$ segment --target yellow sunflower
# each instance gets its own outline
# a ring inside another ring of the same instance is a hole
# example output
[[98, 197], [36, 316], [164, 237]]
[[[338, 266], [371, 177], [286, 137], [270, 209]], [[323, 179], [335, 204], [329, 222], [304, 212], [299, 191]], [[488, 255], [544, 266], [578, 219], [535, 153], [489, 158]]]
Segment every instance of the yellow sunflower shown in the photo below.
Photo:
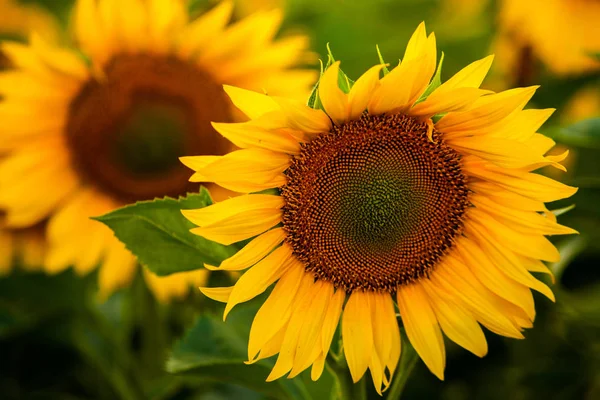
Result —
[[501, 67], [506, 70], [519, 69], [519, 75], [528, 74], [534, 57], [540, 60], [555, 74], [571, 74], [600, 69], [600, 63], [596, 55], [600, 52], [600, 2], [593, 0], [504, 0], [500, 3], [499, 26], [499, 36], [496, 47]]
[[[575, 233], [572, 229], [558, 224], [543, 203], [571, 196], [577, 190], [531, 171], [550, 164], [562, 170], [561, 162], [567, 155], [544, 156], [554, 142], [536, 131], [554, 110], [523, 109], [537, 87], [521, 88], [495, 93], [478, 89], [492, 63], [492, 56], [474, 62], [422, 99], [436, 68], [436, 42], [422, 23], [410, 39], [402, 63], [380, 79], [381, 65], [373, 66], [345, 92], [339, 88], [339, 63], [332, 64], [321, 77], [318, 91], [324, 111], [284, 98], [267, 96], [232, 87], [225, 88], [233, 103], [252, 120], [244, 123], [214, 123], [215, 129], [241, 149], [220, 157], [203, 156], [182, 158], [182, 162], [196, 171], [191, 180], [213, 182], [226, 188], [248, 194], [195, 210], [183, 210], [183, 214], [198, 227], [191, 232], [224, 245], [253, 238], [241, 251], [212, 270], [247, 270], [233, 287], [200, 288], [206, 296], [226, 303], [225, 317], [237, 304], [251, 299], [276, 284], [254, 319], [249, 338], [248, 353], [249, 363], [279, 354], [268, 381], [288, 374], [291, 378], [312, 365], [312, 379], [319, 378], [340, 318], [344, 353], [355, 383], [369, 369], [377, 391], [386, 390], [400, 358], [401, 344], [394, 299], [409, 339], [424, 362], [437, 377], [444, 379], [445, 349], [442, 334], [480, 357], [487, 353], [486, 340], [479, 324], [498, 334], [523, 339], [522, 329], [531, 327], [535, 314], [531, 288], [554, 300], [552, 291], [530, 272], [550, 272], [542, 261], [557, 261], [560, 255], [545, 235]], [[280, 194], [251, 193], [276, 187]]]
[[[233, 107], [222, 88], [223, 83], [290, 96], [303, 96], [316, 77], [313, 71], [293, 68], [309, 57], [306, 36], [292, 36], [273, 40], [283, 17], [279, 10], [259, 12], [228, 26], [233, 4], [225, 0], [196, 20], [189, 20], [185, 0], [77, 0], [73, 18], [76, 50], [52, 47], [36, 34], [28, 45], [4, 41], [2, 49], [16, 68], [0, 74], [0, 121], [0, 150], [9, 153], [0, 163], [0, 209], [6, 210], [6, 221], [9, 227], [26, 227], [48, 218], [47, 236], [50, 248], [45, 261], [47, 272], [58, 272], [72, 265], [78, 273], [86, 273], [102, 262], [99, 272], [99, 284], [102, 296], [130, 283], [136, 269], [135, 259], [105, 226], [89, 219], [131, 202], [165, 196], [176, 196], [198, 188], [188, 183], [186, 169], [178, 163], [177, 157], [188, 154], [225, 154], [231, 146], [211, 128], [210, 121], [236, 121], [242, 115]], [[170, 296], [164, 292], [183, 293], [189, 284], [197, 285], [199, 272], [164, 278], [149, 277], [151, 287], [166, 286], [155, 291], [162, 299]]]

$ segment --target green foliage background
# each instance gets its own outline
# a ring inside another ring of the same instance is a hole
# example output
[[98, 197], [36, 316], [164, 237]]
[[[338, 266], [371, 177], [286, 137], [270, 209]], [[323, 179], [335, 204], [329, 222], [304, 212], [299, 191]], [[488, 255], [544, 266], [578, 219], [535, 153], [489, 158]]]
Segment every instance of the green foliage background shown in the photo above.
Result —
[[[305, 374], [294, 380], [281, 379], [274, 383], [263, 382], [273, 362], [268, 360], [246, 367], [246, 340], [252, 317], [265, 296], [238, 307], [224, 325], [221, 320], [223, 306], [194, 292], [186, 299], [167, 305], [156, 302], [139, 273], [132, 287], [116, 293], [104, 303], [96, 299], [94, 274], [80, 279], [71, 270], [51, 277], [38, 273], [19, 272], [0, 279], [0, 399], [264, 399], [329, 399], [338, 392], [330, 370], [316, 384]], [[575, 203], [577, 208], [561, 217], [563, 223], [581, 231], [581, 235], [557, 240], [564, 259], [551, 267], [556, 275], [556, 305], [536, 295], [538, 315], [534, 328], [526, 332], [526, 340], [516, 341], [489, 334], [490, 353], [482, 360], [448, 342], [447, 381], [439, 382], [420, 361], [406, 387], [405, 398], [436, 398], [454, 400], [477, 398], [496, 399], [551, 399], [600, 398], [600, 153], [600, 124], [598, 118], [568, 125], [561, 123], [561, 109], [579, 88], [591, 83], [600, 84], [599, 74], [560, 79], [541, 69], [534, 83], [543, 85], [532, 101], [535, 107], [554, 107], [560, 109], [544, 128], [544, 132], [571, 149], [575, 161], [560, 179], [581, 189], [572, 199], [553, 205], [554, 209]], [[429, 31], [435, 30], [439, 48], [446, 53], [442, 81], [470, 62], [488, 54], [496, 29], [495, 20], [497, 5], [492, 0], [480, 15], [459, 31], [450, 28], [437, 0], [392, 0], [352, 1], [288, 0], [286, 30], [302, 30], [311, 36], [314, 50], [325, 60], [327, 42], [352, 80], [377, 61], [376, 43], [387, 61], [401, 58], [408, 38], [420, 21], [426, 20]], [[172, 214], [152, 215], [152, 204], [143, 206], [147, 219], [138, 223], [151, 225], [157, 229], [148, 240], [163, 236], [174, 240], [171, 251], [179, 254], [177, 270], [193, 269], [195, 253], [201, 263], [226, 258], [235, 248], [213, 248], [209, 254], [199, 238], [189, 242], [159, 227], [169, 226], [184, 231], [188, 228], [174, 206]], [[108, 226], [127, 226], [121, 235], [138, 236], [139, 224], [132, 224], [125, 209], [101, 219]], [[65, 23], [69, 20], [70, 0], [22, 0], [26, 3], [38, 2]], [[232, 278], [218, 273], [211, 274], [212, 285], [221, 286]], [[159, 274], [170, 273], [168, 260], [149, 266]], [[210, 5], [207, 0], [193, 0], [189, 8], [197, 13]], [[201, 192], [184, 200], [193, 206], [208, 201]], [[369, 384], [369, 398], [378, 398]]]

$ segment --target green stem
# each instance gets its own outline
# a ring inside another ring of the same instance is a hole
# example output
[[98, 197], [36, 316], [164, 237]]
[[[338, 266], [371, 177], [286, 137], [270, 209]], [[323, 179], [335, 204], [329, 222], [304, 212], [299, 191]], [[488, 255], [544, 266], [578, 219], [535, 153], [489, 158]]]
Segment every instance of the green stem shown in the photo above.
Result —
[[[402, 340], [402, 353], [399, 365], [394, 377], [392, 385], [388, 393], [387, 400], [397, 400], [401, 398], [402, 393], [415, 366], [418, 359], [418, 355], [408, 340]], [[407, 336], [406, 335], [402, 335], [403, 339]]]
[[364, 376], [358, 383], [354, 384], [347, 365], [344, 355], [338, 358], [331, 355], [331, 352], [327, 358], [327, 366], [336, 379], [337, 387], [337, 391], [333, 397], [335, 400], [367, 400], [366, 379]]

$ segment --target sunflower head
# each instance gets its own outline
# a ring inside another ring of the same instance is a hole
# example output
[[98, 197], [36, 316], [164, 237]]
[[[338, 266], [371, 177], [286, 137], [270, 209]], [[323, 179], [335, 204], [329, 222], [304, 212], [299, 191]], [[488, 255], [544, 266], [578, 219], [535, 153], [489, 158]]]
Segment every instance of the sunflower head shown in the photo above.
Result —
[[[550, 272], [540, 260], [557, 261], [560, 255], [545, 235], [575, 233], [572, 229], [559, 224], [543, 203], [571, 196], [576, 190], [531, 171], [548, 165], [560, 169], [567, 154], [545, 155], [555, 143], [536, 131], [554, 110], [523, 109], [537, 87], [514, 89], [499, 93], [478, 89], [491, 66], [492, 56], [470, 64], [443, 84], [433, 78], [437, 57], [435, 35], [428, 35], [422, 23], [410, 39], [402, 62], [388, 73], [382, 64], [374, 66], [353, 83], [334, 62], [324, 72], [309, 106], [290, 100], [229, 87], [225, 88], [231, 99], [251, 120], [243, 123], [214, 123], [215, 129], [241, 149], [219, 157], [186, 157], [181, 160], [196, 172], [192, 179], [209, 181], [246, 195], [221, 202], [203, 209], [182, 211], [197, 227], [192, 232], [223, 244], [254, 238], [244, 248], [215, 269], [247, 270], [232, 288], [201, 288], [208, 297], [226, 302], [225, 315], [239, 302], [247, 301], [276, 283], [253, 323], [248, 347], [250, 362], [279, 354], [269, 380], [288, 374], [290, 378], [312, 365], [313, 380], [319, 377], [340, 317], [344, 355], [355, 383], [369, 369], [377, 391], [388, 388], [400, 355], [400, 333], [395, 313], [398, 309], [409, 340], [431, 371], [442, 380], [446, 354], [442, 334], [477, 355], [484, 356], [488, 348], [480, 325], [507, 337], [522, 338], [522, 329], [531, 327], [535, 314], [531, 288], [554, 300], [551, 290], [530, 272]], [[255, 193], [276, 187], [278, 195]]]

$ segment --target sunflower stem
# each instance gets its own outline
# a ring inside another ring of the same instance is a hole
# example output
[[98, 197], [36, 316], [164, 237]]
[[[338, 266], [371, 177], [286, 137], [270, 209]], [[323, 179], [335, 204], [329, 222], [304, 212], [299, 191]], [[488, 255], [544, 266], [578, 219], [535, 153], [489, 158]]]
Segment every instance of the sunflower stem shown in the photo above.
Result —
[[351, 376], [344, 356], [335, 356], [330, 352], [328, 356], [326, 365], [330, 371], [336, 378], [336, 387], [332, 399], [339, 400], [367, 400], [366, 379], [364, 376], [358, 383], [354, 384]]
[[402, 335], [402, 353], [399, 365], [395, 374], [392, 385], [388, 393], [387, 400], [399, 400], [418, 359], [418, 355], [408, 340], [405, 340], [406, 335]]

